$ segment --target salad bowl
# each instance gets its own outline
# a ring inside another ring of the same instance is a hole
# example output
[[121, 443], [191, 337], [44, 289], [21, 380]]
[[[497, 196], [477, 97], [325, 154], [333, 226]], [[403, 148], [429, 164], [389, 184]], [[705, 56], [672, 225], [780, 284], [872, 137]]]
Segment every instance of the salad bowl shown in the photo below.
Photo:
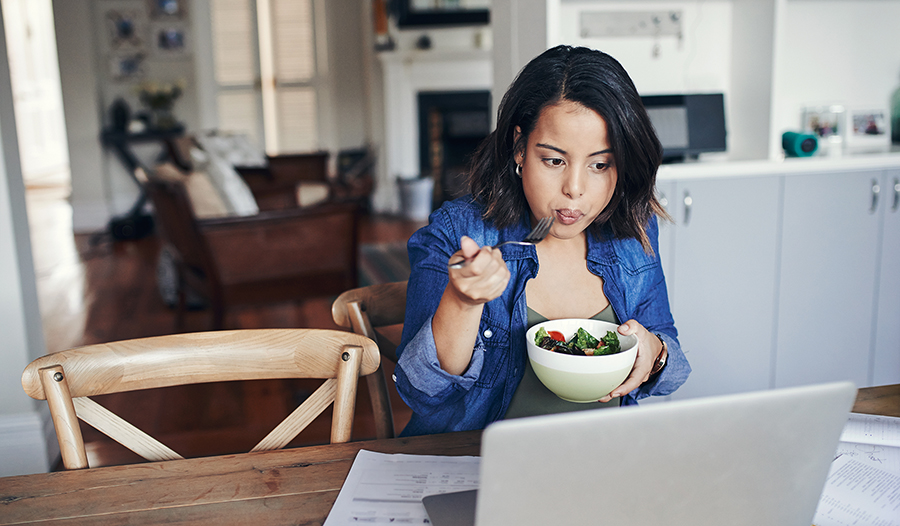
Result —
[[[622, 383], [631, 371], [636, 358], [638, 343], [637, 337], [633, 335], [624, 336], [617, 332], [618, 325], [604, 321], [588, 319], [560, 319], [543, 322], [535, 325], [526, 332], [526, 339], [528, 358], [537, 377], [549, 390], [564, 400], [582, 403], [594, 402], [607, 395]], [[535, 343], [535, 336], [541, 328], [549, 332], [556, 331], [561, 333], [567, 341], [581, 328], [599, 340], [611, 330], [618, 336], [621, 352], [594, 356], [565, 354], [542, 348]]]

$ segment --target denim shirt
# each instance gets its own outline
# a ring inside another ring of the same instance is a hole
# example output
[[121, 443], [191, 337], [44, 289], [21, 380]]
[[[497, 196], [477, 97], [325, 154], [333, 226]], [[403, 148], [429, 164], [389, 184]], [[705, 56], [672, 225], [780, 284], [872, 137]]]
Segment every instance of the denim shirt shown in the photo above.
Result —
[[[432, 319], [448, 281], [447, 261], [460, 247], [460, 238], [465, 234], [482, 246], [525, 237], [531, 226], [525, 223], [499, 231], [481, 218], [482, 208], [467, 197], [446, 203], [430, 215], [428, 225], [416, 232], [408, 242], [411, 271], [407, 292], [406, 315], [394, 378], [398, 392], [414, 413], [403, 432], [404, 436], [479, 429], [503, 417], [524, 373], [527, 357], [525, 338], [527, 316], [525, 290], [526, 282], [537, 275], [539, 265], [535, 246], [508, 245], [500, 248], [512, 276], [502, 295], [485, 304], [470, 364], [461, 376], [449, 374], [439, 366], [432, 329]], [[622, 405], [633, 405], [646, 396], [670, 394], [686, 381], [690, 367], [680, 347], [669, 305], [665, 281], [659, 259], [646, 253], [638, 240], [632, 239], [597, 240], [589, 235], [587, 265], [590, 272], [604, 279], [604, 293], [621, 320], [635, 319], [649, 331], [658, 334], [667, 343], [668, 359], [663, 371], [622, 398]], [[646, 227], [654, 253], [658, 255], [658, 228], [655, 216]]]

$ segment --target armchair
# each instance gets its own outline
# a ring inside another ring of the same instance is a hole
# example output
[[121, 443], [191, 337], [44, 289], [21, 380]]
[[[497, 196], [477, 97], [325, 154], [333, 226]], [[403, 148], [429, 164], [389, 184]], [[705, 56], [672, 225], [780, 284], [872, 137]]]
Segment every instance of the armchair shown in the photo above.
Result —
[[187, 291], [195, 292], [208, 301], [212, 309], [214, 329], [223, 329], [226, 309], [233, 305], [278, 302], [315, 296], [336, 295], [357, 285], [357, 243], [359, 207], [353, 203], [330, 203], [288, 210], [262, 211], [253, 215], [204, 219], [198, 219], [184, 182], [195, 175], [183, 176], [174, 166], [162, 165], [146, 177], [145, 188], [155, 210], [157, 228], [161, 238], [174, 261], [178, 285], [176, 328], [183, 331]]

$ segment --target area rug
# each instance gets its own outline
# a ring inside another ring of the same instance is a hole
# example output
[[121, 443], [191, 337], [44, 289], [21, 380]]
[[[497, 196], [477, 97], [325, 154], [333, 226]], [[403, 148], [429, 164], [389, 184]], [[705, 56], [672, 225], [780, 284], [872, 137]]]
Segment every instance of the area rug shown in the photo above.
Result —
[[360, 245], [359, 252], [359, 285], [363, 286], [407, 280], [410, 274], [410, 269], [405, 240], [404, 242], [399, 242], [364, 244]]

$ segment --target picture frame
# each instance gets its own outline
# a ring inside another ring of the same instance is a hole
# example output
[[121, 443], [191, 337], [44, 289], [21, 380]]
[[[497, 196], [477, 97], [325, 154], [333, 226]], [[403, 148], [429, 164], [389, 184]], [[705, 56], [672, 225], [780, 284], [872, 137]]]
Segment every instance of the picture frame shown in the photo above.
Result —
[[188, 0], [147, 0], [149, 11], [153, 19], [182, 19], [186, 16]]
[[138, 1], [106, 1], [99, 4], [101, 12], [102, 22], [106, 34], [103, 40], [107, 51], [115, 53], [121, 53], [145, 51], [147, 46], [147, 15], [143, 2]]
[[847, 148], [854, 150], [874, 150], [889, 149], [891, 142], [890, 115], [887, 108], [868, 107], [850, 108], [847, 112]]
[[189, 55], [191, 51], [191, 41], [187, 24], [182, 22], [174, 21], [172, 22], [159, 22], [153, 23], [151, 27], [150, 36], [152, 43], [152, 49], [154, 56], [165, 58], [179, 58]]
[[818, 142], [818, 154], [831, 153], [839, 153], [843, 146], [846, 123], [844, 106], [837, 104], [809, 106], [803, 108], [801, 124], [802, 132], [817, 136]]
[[129, 81], [143, 78], [144, 74], [144, 63], [145, 55], [140, 51], [135, 53], [115, 53], [109, 56], [108, 67], [109, 76], [114, 80], [119, 81]]

